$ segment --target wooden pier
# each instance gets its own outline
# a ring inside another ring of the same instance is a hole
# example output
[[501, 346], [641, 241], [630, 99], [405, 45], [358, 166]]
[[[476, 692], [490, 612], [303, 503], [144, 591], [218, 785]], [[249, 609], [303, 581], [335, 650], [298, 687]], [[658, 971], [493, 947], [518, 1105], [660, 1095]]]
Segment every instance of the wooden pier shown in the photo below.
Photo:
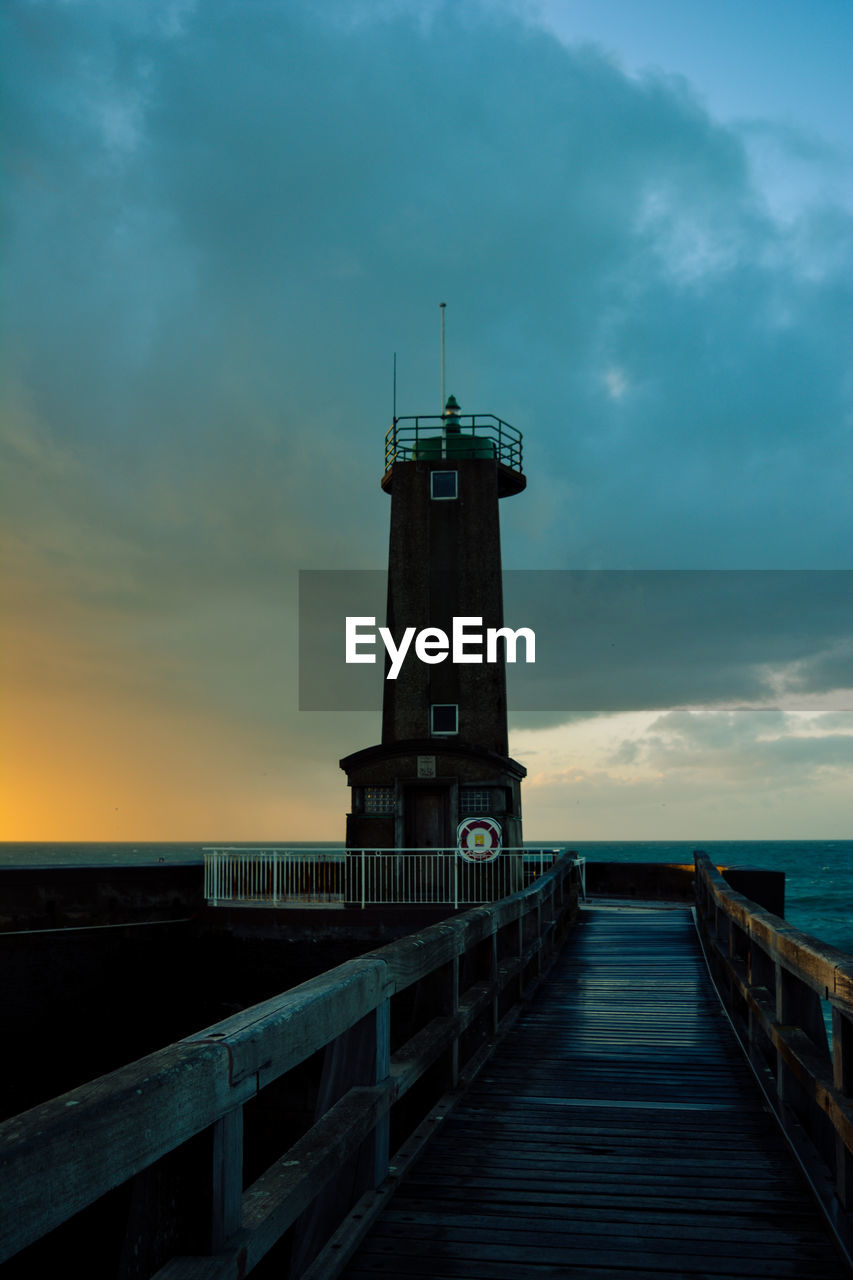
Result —
[[[61, 1270], [63, 1257], [85, 1255], [88, 1276], [132, 1280], [241, 1280], [249, 1274], [319, 1280], [395, 1277], [502, 1280], [796, 1277], [817, 1280], [850, 1275], [850, 1211], [853, 1206], [853, 959], [806, 936], [732, 889], [704, 855], [696, 855], [695, 904], [579, 903], [580, 868], [566, 855], [519, 893], [443, 920], [0, 1124], [0, 1276], [14, 1280]], [[315, 1079], [313, 1113], [297, 1131], [286, 1122], [306, 1071]]]
[[349, 1280], [377, 1280], [391, 1276], [480, 1280], [550, 1277], [643, 1280], [664, 1276], [745, 1278], [779, 1276], [818, 1280], [847, 1275], [813, 1198], [737, 1044], [710, 981], [688, 909], [600, 909], [586, 910], [547, 983], [401, 1185], [343, 1275]]

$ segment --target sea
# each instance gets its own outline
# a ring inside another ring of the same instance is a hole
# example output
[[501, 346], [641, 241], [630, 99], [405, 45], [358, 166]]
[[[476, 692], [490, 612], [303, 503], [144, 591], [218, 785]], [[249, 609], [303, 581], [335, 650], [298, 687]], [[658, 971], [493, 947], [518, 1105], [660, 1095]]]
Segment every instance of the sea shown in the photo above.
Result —
[[[591, 861], [692, 863], [694, 849], [702, 849], [719, 865], [784, 870], [786, 878], [786, 918], [789, 923], [820, 940], [853, 955], [853, 840], [827, 840], [668, 842], [583, 842], [560, 840], [527, 842], [527, 848], [570, 848]], [[32, 868], [59, 866], [201, 864], [205, 847], [236, 847], [237, 841], [197, 843], [177, 842], [141, 843], [0, 843], [0, 867], [21, 866]], [[337, 842], [239, 841], [239, 847], [267, 847], [322, 850], [340, 848]]]

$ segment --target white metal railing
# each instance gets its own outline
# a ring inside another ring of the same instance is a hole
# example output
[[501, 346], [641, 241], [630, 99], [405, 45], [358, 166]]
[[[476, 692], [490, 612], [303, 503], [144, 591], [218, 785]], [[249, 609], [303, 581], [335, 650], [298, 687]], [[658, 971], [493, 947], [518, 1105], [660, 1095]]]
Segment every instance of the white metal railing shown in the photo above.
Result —
[[288, 850], [264, 847], [241, 847], [237, 848], [204, 848], [204, 896], [210, 904], [237, 903], [278, 906], [292, 901], [302, 905], [334, 906], [344, 904], [345, 868], [345, 850]]
[[505, 848], [493, 861], [482, 863], [467, 862], [453, 849], [328, 849], [286, 849], [274, 847], [213, 847], [204, 849], [205, 898], [209, 905], [328, 907], [387, 905], [470, 905], [496, 901], [523, 888], [550, 867], [562, 849]]

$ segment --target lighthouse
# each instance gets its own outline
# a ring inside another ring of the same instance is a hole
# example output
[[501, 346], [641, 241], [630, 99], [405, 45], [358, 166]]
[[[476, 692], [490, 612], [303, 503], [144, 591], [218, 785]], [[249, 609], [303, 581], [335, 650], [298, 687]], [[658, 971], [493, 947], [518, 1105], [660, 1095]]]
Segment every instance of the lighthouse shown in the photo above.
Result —
[[[500, 826], [504, 848], [522, 845], [520, 784], [527, 770], [508, 755], [507, 713], [504, 639], [492, 646], [491, 660], [476, 635], [498, 634], [503, 627], [499, 502], [524, 490], [521, 433], [492, 414], [465, 415], [452, 395], [440, 415], [395, 418], [385, 440], [385, 465], [380, 486], [391, 498], [386, 625], [398, 648], [407, 633], [433, 639], [416, 654], [411, 645], [393, 680], [386, 661], [381, 742], [341, 759], [353, 799], [347, 819], [347, 844], [349, 848], [446, 849], [456, 846], [458, 825], [468, 819], [488, 817]], [[436, 634], [455, 635], [472, 636], [457, 652], [442, 653]]]

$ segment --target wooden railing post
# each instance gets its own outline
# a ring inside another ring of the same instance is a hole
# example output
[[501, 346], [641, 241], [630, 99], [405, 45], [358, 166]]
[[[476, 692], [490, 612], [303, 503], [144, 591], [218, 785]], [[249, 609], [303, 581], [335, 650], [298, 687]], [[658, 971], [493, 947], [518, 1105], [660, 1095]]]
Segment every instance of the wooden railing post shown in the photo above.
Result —
[[832, 1050], [834, 1086], [847, 1097], [853, 1096], [853, 1022], [848, 1015], [835, 1006], [832, 1011], [833, 1052]]
[[493, 919], [489, 939], [490, 945], [489, 981], [492, 985], [493, 995], [491, 1006], [491, 1031], [492, 1035], [496, 1034], [500, 1023], [499, 957], [498, 944], [498, 930]]
[[[297, 1222], [292, 1252], [291, 1273], [298, 1276], [307, 1266], [342, 1218], [365, 1191], [375, 1188], [388, 1175], [390, 1123], [386, 1112], [352, 1158], [344, 1164]], [[378, 1084], [388, 1079], [390, 1072], [390, 999], [383, 998], [376, 1007], [326, 1048], [315, 1114], [318, 1121], [354, 1086]]]
[[[848, 1015], [836, 1007], [832, 1009], [832, 1051], [834, 1087], [848, 1100], [853, 1094], [853, 1023]], [[835, 1144], [836, 1190], [841, 1204], [847, 1209], [853, 1208], [853, 1155], [841, 1138], [840, 1134], [836, 1133]]]
[[[756, 995], [761, 995], [764, 1001], [768, 1002], [776, 999], [776, 967], [773, 960], [756, 940], [750, 938], [747, 978]], [[762, 1050], [766, 1050], [767, 1038], [762, 1027], [761, 1019], [754, 1003], [750, 1003], [748, 1009], [748, 1035], [750, 1054], [757, 1068], [765, 1061], [762, 1055]]]
[[[456, 1017], [459, 1010], [459, 993], [460, 959], [458, 955], [445, 967], [443, 978], [443, 989], [441, 993], [441, 1011], [445, 1016]], [[456, 1035], [448, 1053], [446, 1076], [447, 1087], [451, 1089], [457, 1087], [459, 1075], [459, 1039]]]
[[[788, 1003], [784, 969], [777, 958], [774, 963], [774, 983], [775, 1019], [777, 1024], [784, 1026], [788, 1021]], [[791, 1085], [781, 1049], [777, 1048], [776, 1059], [776, 1088], [779, 1101], [782, 1106], [789, 1102], [791, 1090]]]
[[239, 1231], [242, 1223], [243, 1161], [243, 1107], [239, 1106], [225, 1115], [213, 1125], [211, 1233], [211, 1253], [224, 1252]]
[[542, 923], [546, 936], [543, 940], [543, 953], [541, 962], [544, 969], [549, 965], [556, 945], [556, 920], [554, 890], [554, 885], [552, 882], [542, 903]]
[[[382, 1084], [388, 1080], [391, 1067], [390, 1038], [390, 999], [386, 998], [378, 1006], [375, 1013], [375, 1053], [374, 1084]], [[377, 1124], [372, 1136], [373, 1178], [373, 1188], [377, 1187], [387, 1175], [390, 1155], [390, 1115], [387, 1111]]]
[[524, 992], [524, 978], [523, 959], [525, 947], [524, 929], [525, 915], [523, 911], [519, 914], [517, 925], [517, 950], [518, 970], [516, 986], [516, 994], [519, 1001], [523, 998]]
[[[782, 1029], [795, 1028], [806, 1035], [818, 1053], [828, 1061], [829, 1053], [827, 1033], [817, 993], [796, 974], [779, 965], [777, 960], [776, 1001], [776, 1018]], [[777, 1053], [777, 1088], [781, 1102], [792, 1108], [830, 1169], [836, 1160], [835, 1135], [828, 1117], [815, 1100], [814, 1092], [804, 1087], [784, 1060], [781, 1053]]]

